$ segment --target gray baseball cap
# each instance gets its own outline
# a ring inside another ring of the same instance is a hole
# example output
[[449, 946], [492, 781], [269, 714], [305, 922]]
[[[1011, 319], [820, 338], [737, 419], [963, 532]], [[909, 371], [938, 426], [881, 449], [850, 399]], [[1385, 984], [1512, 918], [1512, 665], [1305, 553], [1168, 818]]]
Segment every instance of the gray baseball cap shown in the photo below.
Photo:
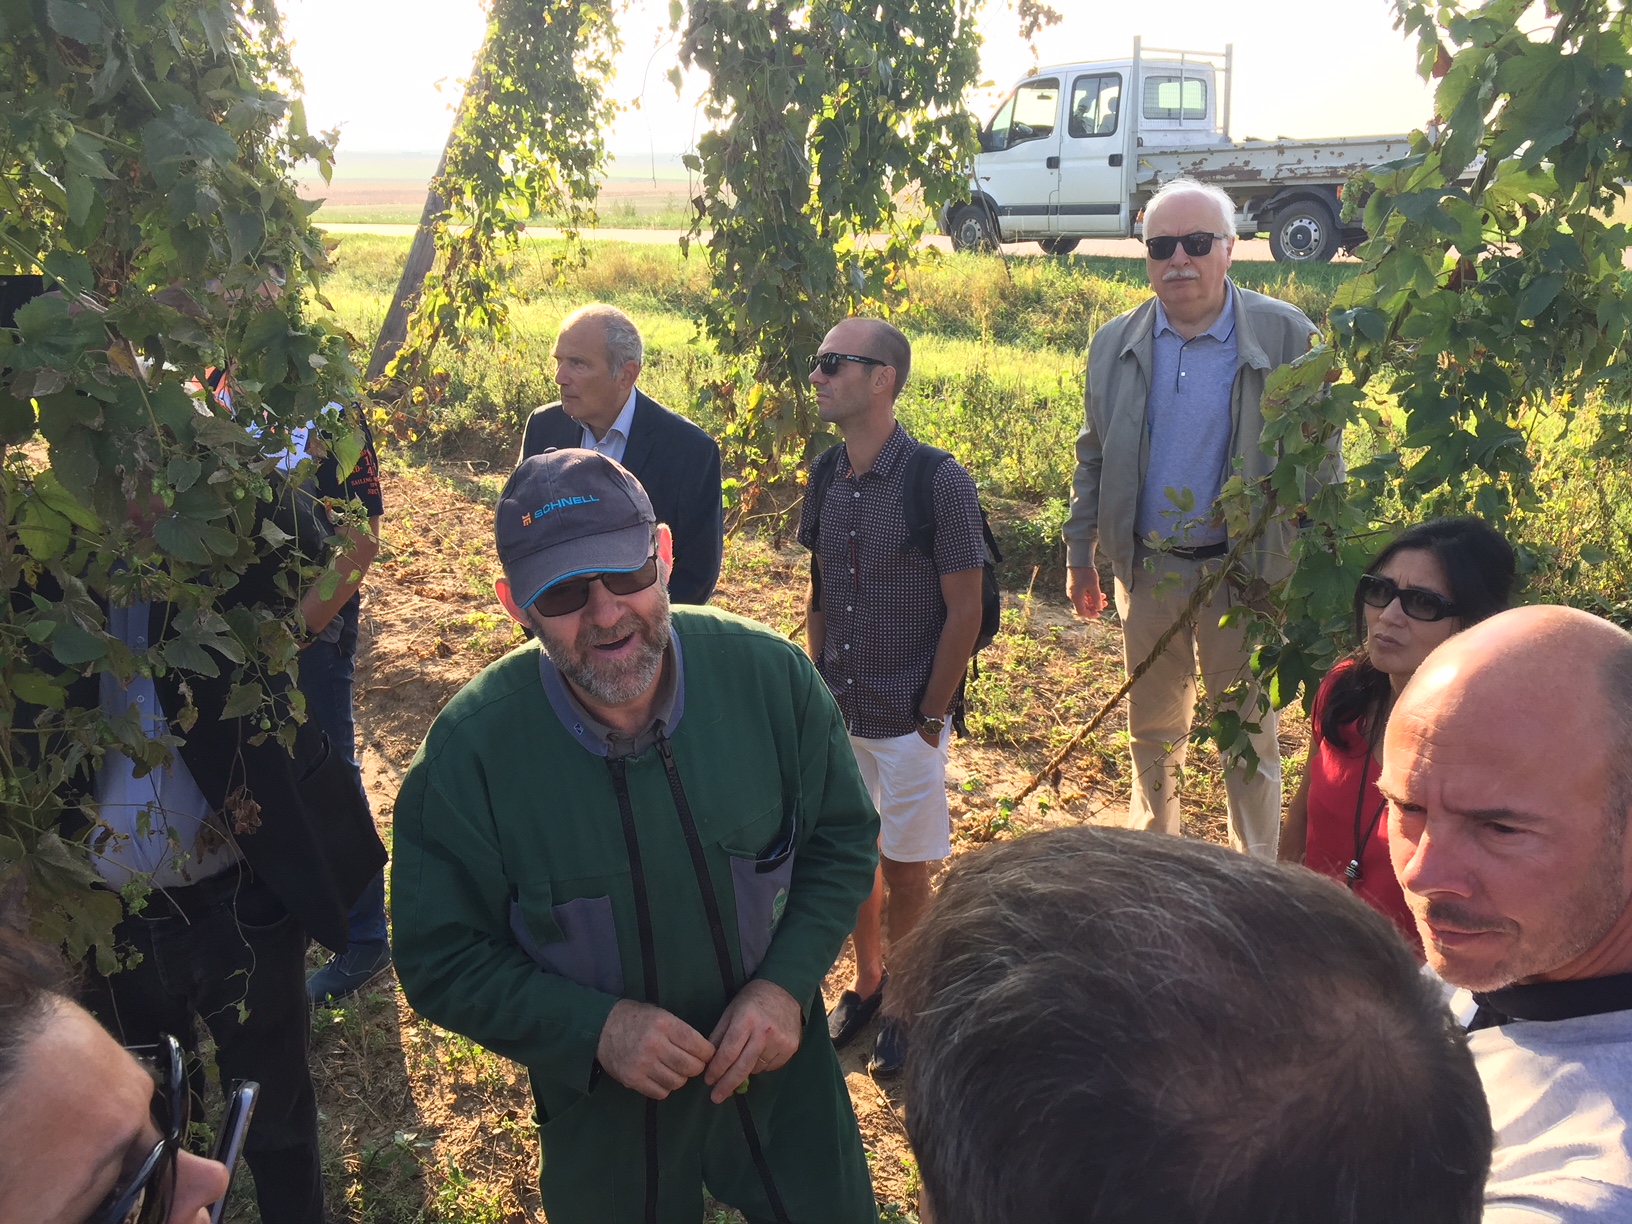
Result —
[[635, 571], [645, 564], [653, 550], [655, 516], [646, 492], [630, 472], [612, 459], [588, 449], [551, 449], [523, 460], [508, 480], [498, 502], [495, 523], [496, 549], [518, 606], [527, 607], [546, 589], [561, 581], [586, 574]]

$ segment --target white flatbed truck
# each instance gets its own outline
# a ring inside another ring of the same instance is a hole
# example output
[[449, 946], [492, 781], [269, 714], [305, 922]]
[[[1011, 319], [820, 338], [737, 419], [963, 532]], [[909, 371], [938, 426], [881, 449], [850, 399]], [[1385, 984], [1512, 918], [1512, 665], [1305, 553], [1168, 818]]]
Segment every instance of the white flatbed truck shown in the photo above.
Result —
[[1067, 254], [1081, 239], [1138, 237], [1142, 206], [1163, 183], [1182, 176], [1220, 186], [1235, 199], [1237, 236], [1267, 235], [1276, 261], [1325, 261], [1365, 240], [1364, 230], [1341, 222], [1341, 189], [1354, 174], [1410, 153], [1407, 135], [1307, 140], [1229, 140], [1234, 47], [1220, 53], [1149, 50], [1136, 38], [1131, 58], [1042, 67], [1018, 83], [981, 133], [981, 151], [973, 162], [970, 201], [944, 209], [939, 226], [958, 250], [993, 249], [1004, 243], [1038, 241], [1048, 253]]

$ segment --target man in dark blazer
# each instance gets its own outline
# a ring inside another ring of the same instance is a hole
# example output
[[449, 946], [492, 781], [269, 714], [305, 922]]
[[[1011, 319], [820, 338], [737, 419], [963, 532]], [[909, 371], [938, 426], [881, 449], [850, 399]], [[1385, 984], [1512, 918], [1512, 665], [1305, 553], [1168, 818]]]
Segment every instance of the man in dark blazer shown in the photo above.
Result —
[[648, 493], [658, 520], [669, 525], [674, 538], [674, 566], [668, 587], [672, 603], [701, 604], [708, 602], [718, 579], [723, 547], [720, 449], [714, 439], [690, 421], [641, 393], [635, 386], [643, 362], [643, 342], [632, 320], [614, 306], [593, 303], [570, 314], [563, 322], [553, 351], [561, 400], [533, 411], [528, 420], [518, 461], [552, 448], [587, 448], [609, 456], [633, 473]]

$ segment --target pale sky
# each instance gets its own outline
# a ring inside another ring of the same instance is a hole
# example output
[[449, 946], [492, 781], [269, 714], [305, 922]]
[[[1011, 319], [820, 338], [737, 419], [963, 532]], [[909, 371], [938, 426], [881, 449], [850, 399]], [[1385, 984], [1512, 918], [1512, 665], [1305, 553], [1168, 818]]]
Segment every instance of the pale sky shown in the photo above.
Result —
[[[1136, 34], [1150, 47], [1218, 52], [1233, 41], [1236, 67], [1232, 130], [1233, 137], [1316, 137], [1399, 133], [1420, 126], [1431, 117], [1431, 90], [1414, 75], [1414, 50], [1393, 27], [1389, 0], [1171, 0], [1155, 5], [1053, 0], [1066, 21], [1042, 35], [1038, 48], [1042, 65], [1129, 56]], [[354, 151], [439, 151], [461, 89], [486, 21], [480, 0], [278, 0], [305, 81], [308, 116], [314, 128], [341, 127], [340, 155]], [[623, 154], [672, 153], [690, 147], [700, 126], [694, 82], [678, 101], [664, 74], [676, 64], [675, 39], [667, 29], [668, 0], [632, 0], [622, 23], [625, 45], [613, 91], [626, 106], [608, 142]], [[984, 22], [983, 74], [994, 86], [981, 92], [975, 108], [984, 122], [1002, 93], [1035, 62], [1020, 38], [1011, 5], [990, 0]]]

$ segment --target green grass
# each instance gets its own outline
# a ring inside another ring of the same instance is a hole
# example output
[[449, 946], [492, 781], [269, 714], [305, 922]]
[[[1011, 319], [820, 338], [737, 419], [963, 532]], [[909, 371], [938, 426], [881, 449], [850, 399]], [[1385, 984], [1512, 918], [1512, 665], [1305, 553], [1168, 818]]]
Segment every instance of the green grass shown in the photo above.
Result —
[[320, 227], [337, 223], [356, 224], [418, 224], [423, 210], [422, 204], [326, 204], [313, 214], [313, 222]]

